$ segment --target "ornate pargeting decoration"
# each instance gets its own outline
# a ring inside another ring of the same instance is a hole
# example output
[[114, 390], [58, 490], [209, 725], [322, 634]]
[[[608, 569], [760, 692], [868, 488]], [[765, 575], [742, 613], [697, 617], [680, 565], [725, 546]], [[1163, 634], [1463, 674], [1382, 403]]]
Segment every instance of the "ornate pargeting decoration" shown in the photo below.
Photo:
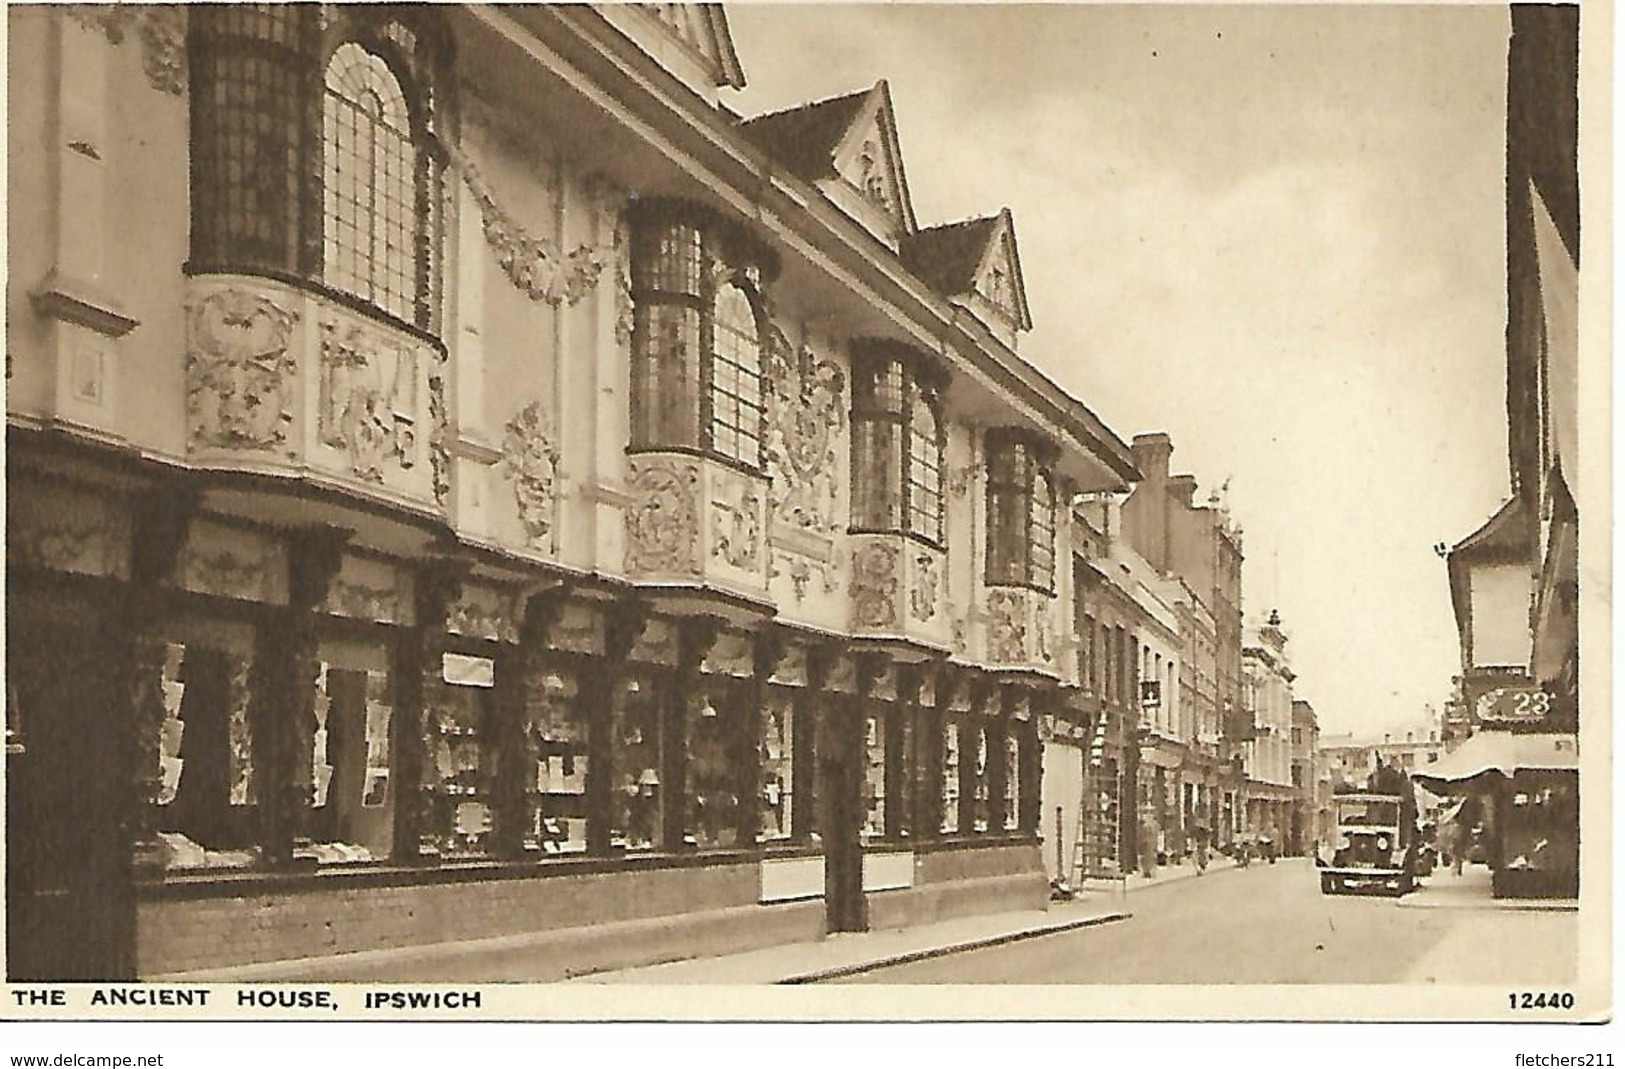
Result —
[[192, 304], [188, 310], [187, 395], [189, 450], [285, 451], [293, 455], [289, 442], [298, 363], [290, 344], [298, 312], [283, 307], [262, 294], [231, 288], [213, 291]]
[[633, 501], [626, 511], [626, 567], [629, 572], [670, 572], [698, 575], [701, 570], [697, 500], [699, 476], [696, 464], [663, 457], [635, 457], [628, 488]]
[[718, 476], [713, 485], [710, 503], [712, 511], [712, 555], [739, 569], [755, 569], [760, 566], [762, 537], [760, 516], [761, 496], [757, 488], [745, 479]]
[[228, 735], [230, 748], [229, 799], [232, 806], [254, 805], [257, 800], [252, 721], [249, 712], [251, 697], [250, 681], [251, 661], [245, 657], [237, 657], [233, 659], [229, 687]]
[[1051, 621], [1046, 607], [1035, 614], [1034, 640], [1038, 657], [1047, 664], [1054, 663], [1053, 643], [1051, 632]]
[[1008, 590], [996, 590], [989, 594], [987, 600], [988, 632], [988, 653], [992, 661], [1002, 663], [1024, 662], [1027, 658], [1027, 629], [1025, 621], [1025, 602], [1020, 592]]
[[347, 451], [352, 473], [368, 481], [383, 482], [385, 464], [393, 462], [403, 469], [413, 468], [417, 455], [418, 383], [419, 353], [357, 324], [329, 321], [320, 324], [322, 361], [320, 431], [323, 443]]
[[530, 299], [555, 307], [574, 304], [595, 287], [604, 264], [604, 256], [600, 250], [590, 245], [582, 245], [565, 254], [553, 240], [534, 237], [500, 205], [475, 164], [456, 148], [448, 148], [448, 154], [479, 206], [485, 236], [500, 265], [513, 284]]
[[518, 635], [516, 598], [495, 589], [465, 585], [458, 599], [451, 607], [448, 614], [448, 628], [460, 635], [483, 638], [494, 641], [514, 642]]
[[910, 588], [910, 611], [914, 619], [921, 622], [928, 622], [936, 615], [939, 583], [936, 558], [926, 553], [918, 553], [915, 558], [915, 567]]
[[142, 47], [143, 69], [149, 83], [154, 89], [174, 95], [181, 95], [187, 87], [186, 45], [187, 13], [184, 5], [108, 4], [67, 5], [62, 10], [88, 29], [100, 30], [113, 45], [120, 45], [132, 30], [138, 37]]
[[443, 508], [447, 505], [450, 489], [450, 474], [451, 462], [448, 421], [445, 399], [445, 377], [437, 370], [428, 378], [429, 406], [429, 455], [433, 496], [437, 505]]
[[809, 348], [793, 349], [779, 327], [771, 330], [767, 367], [769, 387], [767, 456], [774, 477], [773, 516], [780, 522], [796, 528], [828, 533], [835, 529], [839, 472], [844, 468], [836, 452], [846, 428], [845, 375], [835, 363], [817, 359]]
[[326, 605], [329, 612], [356, 619], [390, 623], [402, 620], [400, 596], [394, 584], [376, 586], [362, 582], [346, 580], [339, 576], [330, 583]]
[[899, 552], [896, 546], [886, 543], [875, 542], [862, 546], [853, 553], [851, 586], [856, 624], [862, 628], [894, 628], [897, 624], [897, 603]]
[[626, 190], [602, 172], [595, 171], [584, 180], [583, 187], [587, 197], [597, 206], [603, 221], [601, 225], [610, 235], [609, 253], [613, 275], [615, 311], [614, 331], [618, 350], [625, 353], [630, 346], [634, 325], [635, 306], [631, 287], [631, 253], [627, 213], [628, 197]]
[[820, 560], [795, 553], [779, 551], [772, 554], [768, 579], [777, 579], [783, 575], [790, 578], [795, 599], [798, 605], [804, 601], [813, 577], [817, 575], [824, 593], [832, 594], [839, 589], [839, 579], [835, 566]]
[[531, 402], [506, 424], [498, 472], [511, 483], [520, 521], [530, 547], [551, 551], [553, 531], [556, 523], [558, 466], [560, 455], [548, 418], [539, 402]]
[[79, 522], [45, 523], [14, 518], [8, 528], [6, 548], [9, 562], [57, 571], [66, 571], [87, 574], [110, 574], [108, 548], [113, 534], [100, 524]]
[[212, 550], [186, 549], [179, 566], [180, 585], [192, 591], [251, 601], [263, 600], [266, 595], [270, 566], [265, 557], [245, 557], [223, 548]]

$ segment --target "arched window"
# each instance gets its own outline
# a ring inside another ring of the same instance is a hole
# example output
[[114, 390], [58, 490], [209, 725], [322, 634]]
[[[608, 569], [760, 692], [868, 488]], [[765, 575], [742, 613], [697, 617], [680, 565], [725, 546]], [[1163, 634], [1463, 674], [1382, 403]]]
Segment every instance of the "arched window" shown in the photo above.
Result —
[[432, 32], [437, 15], [381, 5], [207, 4], [189, 11], [188, 62], [190, 71], [192, 243], [188, 272], [261, 274], [335, 291], [428, 335], [438, 330], [443, 226], [442, 151], [436, 138], [443, 125], [435, 89], [449, 67], [443, 34]]
[[1027, 432], [1018, 430], [990, 431], [987, 440], [988, 489], [987, 502], [987, 580], [988, 584], [1027, 586], [1054, 594], [1054, 496], [1050, 472], [1054, 448]]
[[409, 110], [399, 81], [381, 57], [351, 40], [338, 46], [328, 63], [324, 83], [323, 153], [324, 157], [323, 274], [325, 283], [369, 302], [410, 322], [417, 296], [416, 240], [419, 214], [414, 185], [415, 158]]
[[762, 263], [769, 255], [704, 209], [676, 202], [649, 200], [638, 204], [633, 219], [633, 301], [631, 448], [636, 449], [698, 449], [753, 469], [762, 468], [765, 413], [763, 380]]
[[940, 548], [944, 541], [943, 455], [944, 439], [938, 390], [927, 364], [918, 354], [887, 343], [875, 342], [861, 344], [854, 368], [852, 471], [853, 499], [852, 528], [861, 532], [909, 534]]
[[711, 446], [717, 453], [753, 467], [760, 467], [764, 409], [762, 401], [762, 358], [755, 308], [743, 287], [733, 281], [719, 287], [714, 307], [710, 397]]

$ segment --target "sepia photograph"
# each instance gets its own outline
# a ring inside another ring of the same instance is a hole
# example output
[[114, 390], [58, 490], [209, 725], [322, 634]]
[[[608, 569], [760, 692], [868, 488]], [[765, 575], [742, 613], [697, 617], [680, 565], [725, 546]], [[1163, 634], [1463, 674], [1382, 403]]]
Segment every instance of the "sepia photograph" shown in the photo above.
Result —
[[1606, 1021], [1612, 1008], [1610, 3], [1447, 3], [9, 4], [7, 10], [4, 1018], [40, 1020], [949, 1020]]

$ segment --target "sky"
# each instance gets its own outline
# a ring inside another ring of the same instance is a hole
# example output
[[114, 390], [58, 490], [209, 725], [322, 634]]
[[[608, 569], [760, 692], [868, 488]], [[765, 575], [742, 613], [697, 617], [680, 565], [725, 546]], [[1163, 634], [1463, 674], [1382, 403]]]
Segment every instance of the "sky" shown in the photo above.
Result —
[[1417, 725], [1426, 703], [1441, 707], [1461, 662], [1439, 542], [1457, 543], [1506, 500], [1504, 135], [1507, 8], [1486, 6], [824, 5], [734, 3], [726, 9], [748, 84], [724, 103], [748, 116], [889, 81], [913, 205], [921, 226], [1012, 209], [1034, 327], [1018, 351], [1096, 411], [1122, 439], [1159, 429], [1172, 435], [1174, 470], [1196, 474], [1199, 500], [1228, 480], [1230, 511], [1244, 531], [1243, 605], [1250, 624], [1279, 608], [1301, 697], [1314, 702], [1324, 732], [1377, 736]]

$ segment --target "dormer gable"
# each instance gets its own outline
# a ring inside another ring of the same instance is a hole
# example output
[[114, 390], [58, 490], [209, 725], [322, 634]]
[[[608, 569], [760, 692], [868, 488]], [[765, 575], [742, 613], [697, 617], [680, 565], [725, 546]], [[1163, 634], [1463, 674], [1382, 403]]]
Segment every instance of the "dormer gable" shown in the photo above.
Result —
[[918, 231], [903, 245], [904, 264], [938, 293], [963, 305], [1005, 342], [1014, 347], [1016, 334], [1032, 327], [1025, 293], [1012, 215], [1007, 207], [996, 215], [940, 225]]
[[719, 88], [741, 89], [747, 83], [733, 44], [725, 12], [720, 3], [631, 3], [598, 5], [598, 10], [606, 19], [630, 37], [668, 71], [713, 104], [717, 103]]
[[909, 194], [888, 84], [883, 79], [867, 90], [749, 119], [742, 124], [743, 131], [791, 172], [814, 185], [847, 214], [896, 251], [917, 226]]

